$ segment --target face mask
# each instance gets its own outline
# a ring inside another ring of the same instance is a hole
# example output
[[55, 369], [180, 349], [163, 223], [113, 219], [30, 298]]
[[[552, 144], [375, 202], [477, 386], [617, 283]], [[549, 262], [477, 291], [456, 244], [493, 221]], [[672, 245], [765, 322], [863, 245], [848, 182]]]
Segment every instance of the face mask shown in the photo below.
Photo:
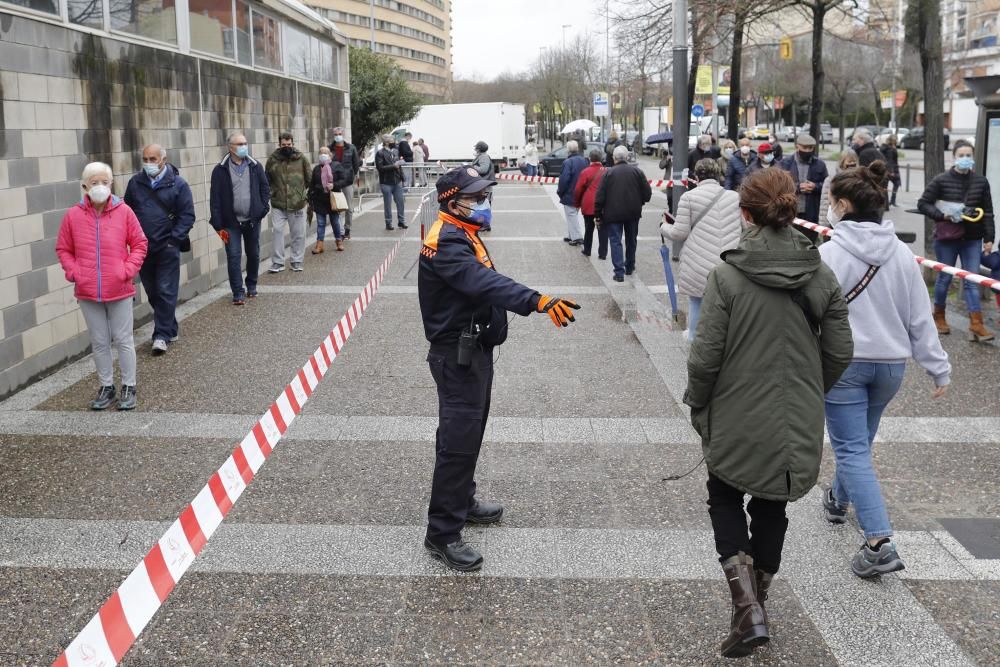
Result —
[[329, 163], [331, 159], [329, 155], [324, 154], [320, 154], [319, 159], [320, 163], [324, 164]]
[[491, 202], [487, 199], [485, 202], [475, 204], [471, 207], [469, 219], [472, 222], [485, 226], [490, 226], [492, 218]]
[[335, 135], [334, 138], [335, 143], [343, 143], [345, 138], [341, 135]]
[[731, 148], [727, 148], [723, 150], [723, 155], [728, 159], [732, 157], [734, 153], [732, 149]]
[[144, 163], [143, 168], [146, 174], [151, 178], [153, 178], [158, 175], [161, 169], [160, 164], [154, 164]]
[[828, 206], [826, 219], [827, 218], [828, 226], [833, 227], [842, 220], [842, 216], [836, 212], [832, 204]]
[[958, 169], [964, 171], [968, 171], [972, 169], [975, 165], [975, 161], [973, 157], [964, 156], [956, 160], [955, 165]]
[[248, 157], [248, 147], [244, 145], [236, 146], [236, 153], [235, 151], [236, 156], [242, 159]]
[[750, 147], [748, 146], [741, 146], [740, 149], [740, 153], [743, 155], [748, 155], [750, 152]]
[[294, 147], [290, 146], [284, 146], [279, 149], [283, 156], [290, 156], [295, 151]]
[[772, 162], [774, 158], [773, 154], [764, 154], [762, 157], [763, 162], [767, 164], [771, 163]]
[[798, 159], [803, 162], [808, 162], [812, 160], [813, 154], [812, 152], [797, 151]]
[[88, 191], [88, 195], [92, 203], [99, 204], [105, 203], [111, 195], [111, 191], [109, 187], [104, 185], [94, 185]]

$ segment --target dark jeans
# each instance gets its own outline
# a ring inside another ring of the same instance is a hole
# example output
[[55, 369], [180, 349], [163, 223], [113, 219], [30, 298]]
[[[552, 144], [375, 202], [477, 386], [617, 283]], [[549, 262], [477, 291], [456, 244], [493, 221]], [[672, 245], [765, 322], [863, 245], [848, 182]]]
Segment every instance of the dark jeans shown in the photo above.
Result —
[[[744, 510], [744, 493], [732, 487], [710, 473], [707, 484], [709, 510], [715, 538], [716, 548], [721, 562], [742, 551], [754, 558], [755, 568], [773, 574], [778, 573], [788, 520], [785, 515], [786, 502], [768, 500], [752, 497]], [[746, 517], [748, 512], [750, 516], [749, 535]]]
[[405, 225], [405, 209], [403, 185], [398, 184], [380, 184], [380, 188], [383, 197], [384, 215], [385, 226], [388, 228], [392, 226], [392, 201], [395, 201], [398, 225]]
[[451, 346], [432, 346], [427, 358], [433, 378], [436, 384], [439, 402], [439, 424], [436, 437], [436, 456], [428, 515], [427, 539], [436, 544], [445, 545], [459, 540], [469, 508], [473, 505], [476, 488], [474, 476], [489, 413], [493, 374], [493, 360], [491, 351], [475, 350], [470, 367], [457, 366], [457, 345]]
[[[583, 253], [589, 256], [592, 251], [593, 237], [595, 229], [594, 215], [590, 215], [584, 214], [585, 229]], [[599, 243], [598, 248], [598, 256], [604, 259], [607, 255], [608, 245], [608, 233], [606, 225], [601, 225], [597, 230]]]
[[175, 245], [169, 244], [160, 250], [147, 254], [140, 270], [140, 276], [142, 284], [154, 313], [154, 327], [152, 339], [168, 341], [178, 335], [178, 324], [175, 316], [178, 294], [180, 266], [180, 249]]
[[[229, 281], [234, 297], [242, 296], [248, 293], [256, 293], [257, 288], [259, 265], [259, 251], [260, 221], [242, 223], [238, 228], [229, 228], [230, 240], [226, 247]], [[246, 273], [245, 292], [243, 276], [241, 269], [241, 259], [244, 249], [246, 254]]]
[[[606, 227], [609, 238], [614, 275], [621, 276], [634, 271], [639, 220], [622, 223], [610, 223], [602, 222], [602, 227]], [[624, 236], [624, 258], [622, 246]]]

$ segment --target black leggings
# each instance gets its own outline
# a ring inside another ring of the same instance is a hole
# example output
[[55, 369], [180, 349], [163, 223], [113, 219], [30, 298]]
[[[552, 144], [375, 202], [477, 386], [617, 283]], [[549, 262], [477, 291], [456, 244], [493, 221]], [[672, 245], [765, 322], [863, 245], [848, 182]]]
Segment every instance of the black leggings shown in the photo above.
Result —
[[[714, 532], [716, 547], [721, 562], [735, 555], [741, 551], [754, 557], [755, 568], [771, 574], [777, 573], [780, 566], [782, 549], [788, 521], [785, 515], [786, 501], [774, 501], [752, 497], [744, 510], [744, 492], [735, 489], [710, 473], [707, 484], [709, 512]], [[747, 512], [750, 516], [749, 536], [746, 516]]]

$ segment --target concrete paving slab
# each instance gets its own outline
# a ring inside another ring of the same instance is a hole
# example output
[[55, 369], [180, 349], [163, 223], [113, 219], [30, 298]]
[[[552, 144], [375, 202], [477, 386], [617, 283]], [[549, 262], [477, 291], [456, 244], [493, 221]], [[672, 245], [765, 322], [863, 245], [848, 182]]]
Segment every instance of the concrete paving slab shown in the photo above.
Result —
[[948, 582], [909, 580], [905, 583], [914, 595], [948, 634], [976, 664], [983, 665], [993, 664], [1000, 653], [1000, 615], [996, 602], [1000, 593], [1000, 582]]

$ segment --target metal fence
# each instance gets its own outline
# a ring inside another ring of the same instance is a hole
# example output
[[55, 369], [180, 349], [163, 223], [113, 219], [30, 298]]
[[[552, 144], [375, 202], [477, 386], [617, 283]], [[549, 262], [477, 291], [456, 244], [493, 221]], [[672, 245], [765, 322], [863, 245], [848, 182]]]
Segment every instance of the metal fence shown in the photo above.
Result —
[[[438, 178], [447, 171], [464, 163], [456, 162], [429, 162], [421, 164], [408, 163], [400, 167], [404, 177], [404, 191], [409, 194], [422, 194], [433, 191]], [[361, 169], [359, 179], [358, 196], [354, 204], [356, 213], [360, 213], [363, 202], [367, 198], [378, 198], [382, 197], [379, 185], [378, 171], [372, 166], [366, 166]]]

